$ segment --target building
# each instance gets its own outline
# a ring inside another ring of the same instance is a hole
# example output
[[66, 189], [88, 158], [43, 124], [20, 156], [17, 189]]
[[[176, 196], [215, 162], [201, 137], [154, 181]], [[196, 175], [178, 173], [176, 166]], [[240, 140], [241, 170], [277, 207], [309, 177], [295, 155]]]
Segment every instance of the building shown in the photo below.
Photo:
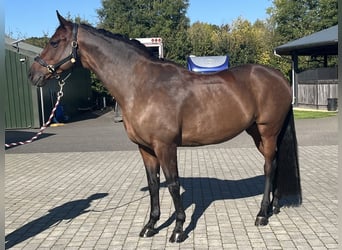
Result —
[[[5, 129], [32, 128], [37, 128], [41, 126], [47, 121], [56, 100], [57, 92], [60, 90], [56, 80], [50, 80], [44, 87], [40, 88], [33, 86], [30, 82], [27, 76], [30, 66], [33, 62], [35, 57], [43, 50], [39, 47], [33, 46], [22, 41], [16, 41], [5, 36], [5, 81], [1, 82], [5, 91]], [[64, 93], [60, 106], [64, 120], [76, 116], [84, 108], [92, 105], [92, 96], [90, 72], [82, 68], [75, 68], [63, 89]]]
[[[275, 54], [280, 56], [284, 55], [291, 56], [292, 66], [293, 103], [297, 106], [302, 107], [306, 107], [320, 109], [337, 110], [338, 86], [337, 67], [328, 67], [327, 62], [328, 56], [338, 55], [338, 25], [334, 26], [329, 28], [290, 42], [275, 48]], [[299, 71], [298, 62], [298, 56], [309, 56], [313, 58], [320, 56], [324, 58], [323, 67], [319, 68], [306, 70], [302, 72]]]

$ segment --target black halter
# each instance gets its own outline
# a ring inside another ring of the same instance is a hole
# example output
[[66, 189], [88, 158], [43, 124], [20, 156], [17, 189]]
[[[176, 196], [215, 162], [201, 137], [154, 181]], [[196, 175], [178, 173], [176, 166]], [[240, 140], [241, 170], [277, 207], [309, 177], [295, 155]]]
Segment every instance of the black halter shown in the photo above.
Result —
[[72, 34], [73, 36], [73, 40], [71, 43], [72, 51], [69, 56], [68, 56], [57, 63], [53, 65], [48, 64], [39, 56], [35, 57], [34, 60], [42, 66], [47, 68], [47, 69], [54, 77], [59, 78], [59, 76], [57, 73], [57, 69], [64, 64], [69, 61], [74, 64], [76, 61], [77, 55], [77, 51], [78, 45], [77, 40], [78, 26], [75, 22], [73, 25], [73, 30]]

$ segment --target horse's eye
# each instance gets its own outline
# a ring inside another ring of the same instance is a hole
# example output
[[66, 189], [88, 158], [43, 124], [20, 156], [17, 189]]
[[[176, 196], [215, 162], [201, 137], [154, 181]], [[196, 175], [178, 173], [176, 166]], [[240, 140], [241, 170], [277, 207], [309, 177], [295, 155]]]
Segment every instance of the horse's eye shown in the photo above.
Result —
[[58, 41], [50, 41], [50, 45], [54, 48], [56, 48], [58, 45], [60, 41], [61, 40], [56, 40]]

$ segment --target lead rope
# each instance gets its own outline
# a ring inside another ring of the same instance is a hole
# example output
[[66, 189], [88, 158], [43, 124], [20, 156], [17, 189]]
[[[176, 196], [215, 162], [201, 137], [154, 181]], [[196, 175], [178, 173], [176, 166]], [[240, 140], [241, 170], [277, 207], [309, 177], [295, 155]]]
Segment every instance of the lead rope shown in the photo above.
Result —
[[30, 143], [31, 143], [39, 137], [50, 124], [54, 115], [55, 112], [60, 102], [60, 100], [63, 96], [64, 95], [63, 90], [64, 84], [65, 86], [65, 81], [68, 79], [71, 74], [70, 72], [64, 79], [60, 80], [60, 79], [59, 75], [57, 78], [60, 89], [57, 93], [57, 99], [54, 107], [51, 112], [50, 116], [47, 122], [42, 126], [37, 134], [30, 139], [28, 140], [14, 143], [6, 144], [5, 145], [6, 148], [9, 148], [14, 146], [23, 145]]

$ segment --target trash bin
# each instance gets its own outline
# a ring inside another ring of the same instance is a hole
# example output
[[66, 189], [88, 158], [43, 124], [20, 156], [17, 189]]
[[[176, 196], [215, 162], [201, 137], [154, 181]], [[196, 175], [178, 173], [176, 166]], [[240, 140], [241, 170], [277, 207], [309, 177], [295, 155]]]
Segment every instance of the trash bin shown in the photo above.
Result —
[[327, 100], [328, 102], [327, 107], [328, 111], [336, 111], [338, 106], [337, 98], [328, 98]]

